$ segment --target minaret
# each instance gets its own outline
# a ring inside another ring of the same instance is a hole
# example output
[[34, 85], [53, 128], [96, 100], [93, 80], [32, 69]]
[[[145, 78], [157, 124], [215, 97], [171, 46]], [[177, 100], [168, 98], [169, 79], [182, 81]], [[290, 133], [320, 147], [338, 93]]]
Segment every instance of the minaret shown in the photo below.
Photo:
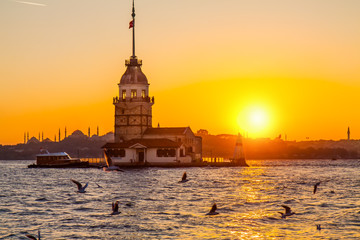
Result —
[[99, 136], [99, 126], [97, 126], [97, 136]]
[[347, 132], [348, 140], [350, 140], [350, 130], [349, 126]]
[[132, 13], [132, 20], [128, 28], [132, 28], [132, 55], [129, 60], [125, 60], [125, 65], [127, 68], [120, 80], [119, 87], [119, 97], [115, 97], [112, 102], [115, 106], [115, 142], [119, 142], [141, 137], [146, 129], [152, 127], [152, 106], [154, 103], [154, 97], [150, 98], [149, 95], [149, 84], [145, 74], [141, 71], [142, 61], [137, 58], [135, 54], [135, 11], [134, 2], [133, 0]]
[[61, 131], [59, 127], [58, 139], [59, 143], [61, 140]]

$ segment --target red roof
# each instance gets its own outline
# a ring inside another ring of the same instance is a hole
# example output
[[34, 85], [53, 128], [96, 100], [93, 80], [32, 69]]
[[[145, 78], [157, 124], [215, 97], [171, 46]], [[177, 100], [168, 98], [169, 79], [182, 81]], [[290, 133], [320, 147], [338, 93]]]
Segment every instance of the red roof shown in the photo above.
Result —
[[182, 144], [183, 143], [173, 141], [168, 139], [132, 139], [132, 140], [116, 143], [107, 143], [101, 148], [129, 148], [134, 145], [136, 144], [140, 144], [146, 147], [147, 148], [179, 148]]
[[144, 133], [144, 135], [184, 135], [187, 130], [191, 128], [187, 127], [176, 127], [170, 128], [171, 127], [167, 128], [147, 128]]

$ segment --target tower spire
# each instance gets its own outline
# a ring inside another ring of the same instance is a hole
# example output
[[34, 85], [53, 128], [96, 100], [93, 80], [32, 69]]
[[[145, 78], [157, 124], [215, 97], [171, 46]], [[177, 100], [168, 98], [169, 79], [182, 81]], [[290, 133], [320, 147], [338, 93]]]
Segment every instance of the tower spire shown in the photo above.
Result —
[[132, 15], [131, 15], [133, 19], [132, 20], [133, 41], [132, 57], [132, 58], [136, 58], [135, 51], [135, 13], [134, 0], [133, 0], [132, 7]]

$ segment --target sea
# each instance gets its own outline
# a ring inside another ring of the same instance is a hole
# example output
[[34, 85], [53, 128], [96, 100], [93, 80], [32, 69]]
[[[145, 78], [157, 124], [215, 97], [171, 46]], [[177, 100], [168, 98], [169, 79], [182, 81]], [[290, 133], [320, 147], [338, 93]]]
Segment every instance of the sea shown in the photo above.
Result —
[[[101, 169], [42, 169], [26, 168], [35, 161], [0, 161], [0, 239], [29, 239], [24, 235], [29, 234], [36, 236], [40, 230], [41, 240], [54, 239], [282, 239], [360, 239], [360, 160], [246, 160], [251, 167], [151, 168], [125, 170], [121, 172], [105, 172]], [[69, 179], [74, 179], [84, 184], [88, 182], [86, 193], [77, 193], [75, 184]], [[282, 205], [290, 207], [295, 214], [284, 219], [279, 212], [284, 212]], [[119, 201], [119, 215], [111, 215], [113, 201]], [[214, 203], [217, 204], [218, 215], [206, 215]], [[179, 182], [185, 170], [189, 181], [183, 183]], [[321, 182], [314, 195], [314, 183]]]

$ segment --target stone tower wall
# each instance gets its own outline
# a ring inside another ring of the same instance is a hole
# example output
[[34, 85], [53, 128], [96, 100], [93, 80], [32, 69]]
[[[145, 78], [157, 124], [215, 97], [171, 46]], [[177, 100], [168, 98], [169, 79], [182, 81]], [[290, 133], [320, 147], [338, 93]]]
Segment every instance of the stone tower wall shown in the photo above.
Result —
[[152, 108], [153, 102], [148, 101], [140, 102], [122, 102], [120, 101], [115, 104], [115, 142], [119, 142], [124, 139], [125, 141], [136, 138], [141, 138], [144, 132], [147, 128], [152, 127]]

